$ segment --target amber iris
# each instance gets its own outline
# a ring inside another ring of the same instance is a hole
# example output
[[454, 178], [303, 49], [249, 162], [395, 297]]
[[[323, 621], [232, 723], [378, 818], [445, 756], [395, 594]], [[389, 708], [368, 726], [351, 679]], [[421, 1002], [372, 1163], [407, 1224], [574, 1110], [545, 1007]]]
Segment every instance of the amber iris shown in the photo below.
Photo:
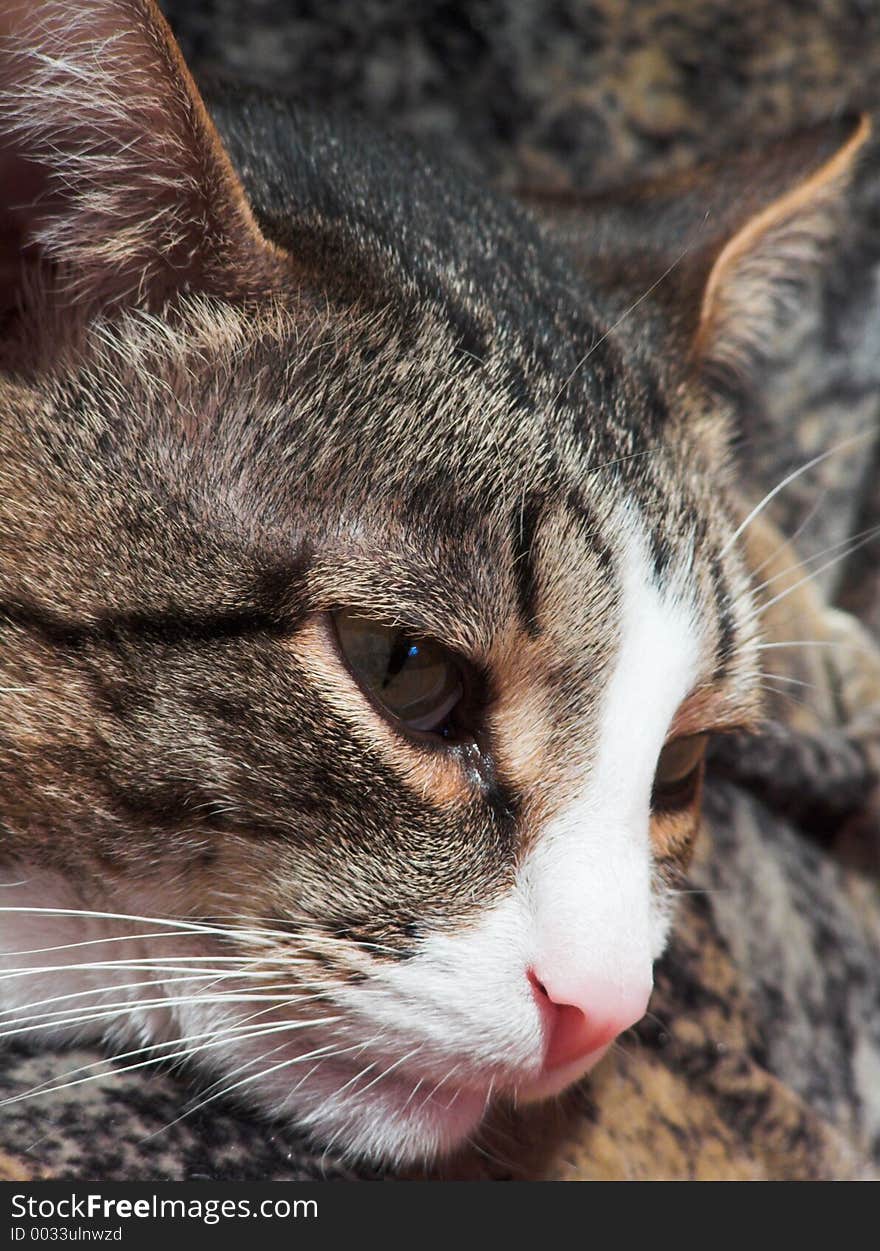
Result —
[[464, 681], [459, 661], [437, 641], [418, 637], [404, 628], [387, 626], [367, 618], [353, 610], [343, 609], [332, 614], [341, 650], [351, 671], [366, 692], [389, 714], [409, 730], [449, 737], [455, 733], [454, 712], [464, 693]]
[[705, 734], [695, 734], [674, 739], [665, 745], [660, 754], [655, 772], [652, 805], [655, 809], [672, 810], [687, 807], [696, 796], [702, 773], [709, 736]]

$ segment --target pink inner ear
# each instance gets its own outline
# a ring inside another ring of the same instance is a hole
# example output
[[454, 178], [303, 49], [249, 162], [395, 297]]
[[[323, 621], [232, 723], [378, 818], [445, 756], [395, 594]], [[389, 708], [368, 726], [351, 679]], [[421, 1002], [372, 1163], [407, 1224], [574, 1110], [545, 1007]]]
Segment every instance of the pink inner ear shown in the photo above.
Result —
[[282, 255], [262, 238], [216, 132], [162, 17], [149, 0], [43, 0], [39, 5], [1, 1], [0, 12], [0, 265], [5, 290], [0, 308], [8, 316], [16, 308], [37, 327], [50, 306], [76, 305], [86, 313], [122, 303], [156, 306], [181, 287], [232, 296], [264, 289], [276, 282]]

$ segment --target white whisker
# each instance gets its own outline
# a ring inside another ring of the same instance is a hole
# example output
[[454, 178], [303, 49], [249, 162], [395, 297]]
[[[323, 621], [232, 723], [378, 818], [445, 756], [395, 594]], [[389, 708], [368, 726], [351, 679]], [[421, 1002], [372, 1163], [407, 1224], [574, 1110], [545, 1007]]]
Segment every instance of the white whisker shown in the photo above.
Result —
[[813, 458], [790, 473], [765, 495], [761, 501], [754, 507], [721, 549], [719, 556], [723, 557], [737, 541], [750, 524], [785, 487], [809, 470], [842, 451], [875, 436], [876, 432], [872, 430], [866, 430], [841, 442]]
[[[207, 976], [224, 976], [232, 969], [239, 967], [234, 957], [229, 957], [230, 965], [226, 968], [212, 967], [218, 962], [212, 957], [180, 957], [187, 960], [186, 964], [172, 963], [166, 958], [159, 960], [151, 960], [143, 958], [122, 959], [118, 961], [100, 961], [52, 966], [23, 966], [0, 973], [0, 981], [9, 981], [33, 975], [73, 972], [87, 972], [99, 970], [107, 970], [180, 973]], [[267, 972], [263, 973], [251, 971], [247, 975], [255, 978], [271, 975]], [[206, 963], [200, 968], [194, 967], [192, 963], [203, 958]]]
[[[14, 1015], [17, 1024], [31, 1020], [42, 1020], [48, 1017], [63, 1015], [67, 1008], [22, 1015], [24, 1009], [42, 1008], [55, 1003], [129, 990], [160, 986], [164, 989], [172, 986], [201, 981], [201, 974], [193, 974], [182, 978], [168, 979], [161, 978], [128, 983], [115, 984], [111, 987], [95, 987], [22, 1004], [0, 1011], [0, 1017]], [[290, 1003], [308, 1002], [320, 997], [323, 991], [314, 991], [308, 994], [298, 994], [291, 996], [290, 989], [301, 989], [299, 982], [273, 986], [276, 996]], [[95, 1009], [137, 1008], [147, 1001], [126, 999], [116, 1002], [95, 1004]], [[213, 979], [202, 991], [210, 991], [224, 978], [236, 978], [240, 975], [233, 970]]]
[[872, 649], [842, 640], [790, 640], [758, 643], [753, 649], [759, 651], [800, 647], [826, 647], [834, 649], [848, 650], [871, 656], [876, 654]]
[[761, 616], [771, 607], [784, 599], [805, 584], [813, 580], [826, 569], [853, 554], [880, 533], [880, 526], [876, 526], [858, 542], [854, 543], [846, 550], [837, 556], [821, 565], [816, 569], [761, 605], [745, 618], [744, 624], [747, 624], [756, 618]]
[[758, 675], [765, 679], [772, 679], [786, 684], [795, 685], [813, 690], [817, 689], [816, 684], [808, 681], [791, 676], [763, 671]]
[[[23, 1093], [0, 1100], [0, 1107], [10, 1106], [33, 1098], [51, 1094], [113, 1076], [126, 1074], [150, 1066], [168, 1062], [174, 1059], [187, 1059], [199, 1052], [228, 1045], [230, 1037], [236, 1037], [239, 1031], [231, 1030], [219, 1033], [215, 1030], [205, 1035], [194, 1035], [190, 1038], [208, 1036], [210, 1041], [194, 1047], [187, 1046], [179, 1051], [150, 1057], [142, 1061], [119, 1068], [115, 1067], [106, 1072], [98, 1073], [49, 1087], [44, 1083]], [[285, 1029], [304, 1028], [310, 1025], [323, 1026], [338, 1021], [340, 1016], [310, 1021], [265, 1025], [256, 1028], [252, 1031], [244, 1031], [242, 1036], [248, 1038], [281, 1031]], [[160, 1042], [128, 1052], [123, 1055], [136, 1055], [166, 1045]], [[74, 1073], [110, 1061], [101, 1060], [87, 1066], [80, 1066]], [[178, 1045], [181, 1040], [174, 1040]]]
[[803, 534], [819, 511], [827, 496], [828, 492], [824, 490], [810, 508], [794, 532], [789, 536], [783, 538], [781, 543], [762, 561], [749, 571], [753, 579], [784, 550], [789, 547], [794, 548], [798, 538]]
[[[358, 1045], [341, 1049], [329, 1044], [304, 1054], [290, 1058], [266, 1069], [237, 1081], [231, 1086], [227, 1086], [189, 1108], [173, 1121], [169, 1123], [155, 1133], [164, 1132], [188, 1116], [193, 1114], [217, 1099], [226, 1097], [234, 1091], [251, 1082], [266, 1077], [284, 1068], [318, 1057], [330, 1058], [335, 1055], [344, 1054]], [[147, 1135], [148, 1139], [156, 1135]]]
[[[859, 539], [872, 537], [877, 534], [880, 527], [873, 526], [864, 530], [850, 534], [830, 545], [805, 557], [797, 559], [795, 563], [778, 572], [757, 586], [752, 587], [752, 594], [756, 595], [782, 578], [806, 569], [824, 556], [839, 551]], [[849, 552], [845, 552], [841, 555], [846, 556]]]
[[[44, 954], [51, 952], [74, 949], [101, 944], [105, 944], [131, 942], [169, 938], [190, 937], [192, 932], [188, 930], [177, 930], [157, 934], [151, 933], [138, 933], [107, 937], [101, 937], [44, 947], [11, 951], [2, 954], [10, 956], [18, 956]], [[220, 959], [233, 959], [236, 957], [216, 957]]]

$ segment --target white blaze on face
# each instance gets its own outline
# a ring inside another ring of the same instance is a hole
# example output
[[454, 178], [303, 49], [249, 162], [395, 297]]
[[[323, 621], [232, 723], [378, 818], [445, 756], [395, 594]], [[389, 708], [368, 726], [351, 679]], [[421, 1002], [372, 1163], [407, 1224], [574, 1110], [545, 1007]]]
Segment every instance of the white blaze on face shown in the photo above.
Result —
[[535, 969], [552, 999], [602, 1013], [634, 1012], [650, 990], [652, 962], [664, 948], [666, 922], [652, 900], [649, 823], [651, 791], [657, 760], [675, 712], [693, 684], [698, 671], [699, 641], [693, 617], [687, 606], [664, 594], [653, 583], [643, 541], [633, 537], [621, 562], [620, 643], [600, 704], [597, 748], [579, 790], [543, 832], [521, 868], [520, 888], [527, 897], [532, 919]]
[[[381, 971], [368, 987], [354, 987], [351, 996], [373, 1020], [422, 1044], [421, 1058], [460, 1054], [460, 1069], [474, 1082], [481, 1065], [504, 1069], [515, 1084], [540, 1083], [552, 1051], [547, 1052], [549, 1015], [535, 984], [555, 1003], [578, 1009], [588, 1024], [550, 1028], [569, 1032], [558, 1052], [583, 1050], [580, 1072], [589, 1066], [588, 1055], [643, 1015], [652, 984], [652, 965], [666, 943], [667, 909], [653, 898], [649, 803], [657, 761], [674, 715], [696, 680], [700, 647], [696, 623], [686, 603], [654, 586], [644, 540], [631, 536], [620, 566], [619, 645], [599, 701], [595, 753], [568, 784], [568, 800], [538, 835], [520, 867], [515, 887], [466, 930], [427, 937], [414, 958]], [[569, 1081], [578, 1075], [576, 1062]]]

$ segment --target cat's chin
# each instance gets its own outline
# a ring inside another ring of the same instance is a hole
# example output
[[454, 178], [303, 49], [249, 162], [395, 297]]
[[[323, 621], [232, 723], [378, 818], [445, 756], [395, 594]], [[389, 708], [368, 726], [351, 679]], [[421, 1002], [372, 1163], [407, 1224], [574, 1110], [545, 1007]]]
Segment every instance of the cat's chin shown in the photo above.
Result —
[[420, 1086], [411, 1078], [397, 1080], [390, 1074], [381, 1093], [376, 1086], [360, 1099], [347, 1092], [317, 1100], [309, 1099], [310, 1108], [297, 1107], [293, 1110], [295, 1123], [310, 1129], [335, 1153], [351, 1161], [385, 1167], [424, 1165], [451, 1155], [478, 1129], [489, 1106], [491, 1088], [439, 1087], [436, 1080], [426, 1081]]
[[297, 1123], [313, 1130], [333, 1151], [351, 1160], [381, 1166], [426, 1165], [451, 1155], [476, 1134], [496, 1098], [522, 1105], [536, 1104], [561, 1094], [585, 1076], [606, 1054], [611, 1044], [598, 1049], [592, 1056], [512, 1086], [495, 1087], [490, 1081], [478, 1086], [457, 1086], [431, 1078], [421, 1079], [389, 1073], [381, 1080], [358, 1096], [351, 1091], [351, 1074], [340, 1071], [332, 1087], [325, 1077], [322, 1090], [310, 1091], [302, 1104], [291, 1109]]

